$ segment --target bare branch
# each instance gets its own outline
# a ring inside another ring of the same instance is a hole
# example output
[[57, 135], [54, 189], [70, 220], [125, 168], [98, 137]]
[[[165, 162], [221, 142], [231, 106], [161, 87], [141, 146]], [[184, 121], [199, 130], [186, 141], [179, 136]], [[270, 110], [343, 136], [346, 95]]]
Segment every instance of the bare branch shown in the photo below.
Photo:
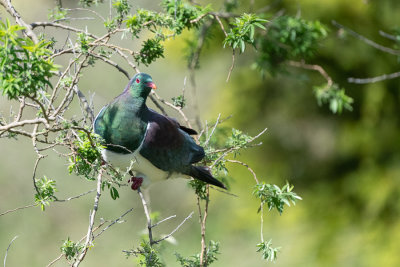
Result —
[[105, 21], [105, 18], [99, 13], [93, 10], [85, 8], [74, 8], [70, 9], [66, 8], [62, 10], [71, 11], [85, 11], [90, 12], [94, 14], [98, 17], [103, 21]]
[[162, 238], [153, 242], [153, 244], [157, 244], [170, 237], [186, 222], [189, 218], [191, 218], [194, 212], [192, 211], [176, 228], [169, 234]]
[[116, 220], [112, 221], [112, 223], [110, 224], [99, 232], [99, 233], [94, 236], [93, 235], [93, 240], [99, 236], [108, 229], [116, 223], [120, 221], [124, 216], [133, 211], [133, 208], [130, 209], [123, 214], [118, 218]]
[[59, 202], [67, 202], [71, 200], [77, 199], [81, 197], [89, 194], [95, 191], [97, 189], [93, 189], [91, 190], [90, 190], [86, 192], [80, 194], [76, 196], [71, 197], [64, 199], [57, 199], [54, 201]]
[[397, 42], [399, 41], [396, 36], [389, 34], [381, 30], [380, 29], [379, 34], [384, 37], [393, 41]]
[[299, 61], [288, 61], [288, 64], [291, 66], [305, 69], [317, 71], [324, 77], [327, 82], [327, 88], [329, 88], [333, 85], [333, 81], [331, 77], [328, 74], [322, 67], [318, 65], [314, 65], [308, 64], [303, 61], [297, 62]]
[[86, 35], [91, 37], [95, 39], [99, 38], [98, 37], [83, 30], [79, 29], [73, 27], [58, 23], [52, 22], [33, 22], [35, 23], [31, 23], [30, 25], [32, 28], [33, 29], [37, 27], [51, 27], [63, 29], [69, 31], [86, 34]]
[[160, 224], [166, 221], [176, 217], [176, 215], [171, 215], [173, 216], [170, 216], [152, 225], [151, 227], [154, 228]]
[[38, 38], [34, 32], [32, 31], [32, 27], [24, 21], [11, 3], [11, 0], [0, 0], [0, 4], [4, 7], [11, 16], [13, 16], [17, 23], [18, 24], [21, 26], [25, 27], [24, 32], [29, 38], [31, 38], [34, 43], [39, 43]]
[[137, 191], [141, 199], [145, 214], [147, 221], [148, 234], [149, 238], [149, 243], [151, 247], [154, 244], [152, 230], [152, 224], [150, 215], [147, 203], [139, 187]]
[[37, 118], [33, 119], [30, 119], [21, 121], [17, 121], [9, 124], [3, 125], [5, 126], [0, 126], [0, 134], [3, 132], [10, 130], [10, 129], [22, 126], [29, 125], [41, 124], [45, 124], [48, 122], [43, 118]]
[[259, 180], [258, 180], [255, 172], [253, 172], [255, 171], [251, 169], [248, 164], [245, 163], [237, 160], [232, 160], [228, 159], [227, 161], [232, 163], [236, 163], [245, 167], [246, 167], [253, 176], [257, 184], [259, 184]]
[[15, 236], [11, 241], [8, 246], [5, 254], [4, 261], [4, 267], [6, 267], [6, 261], [8, 253], [8, 252], [12, 244], [18, 237], [19, 236]]
[[177, 111], [181, 115], [185, 122], [188, 127], [192, 128], [192, 127], [188, 119], [185, 114], [180, 107], [177, 107], [175, 106], [171, 103], [167, 101], [166, 101], [159, 96], [158, 95], [158, 94], [153, 91], [152, 90], [152, 94], [161, 102], [167, 106], [168, 106], [173, 109]]
[[0, 216], [6, 215], [6, 214], [14, 212], [20, 210], [32, 207], [34, 207], [37, 205], [35, 204], [31, 204], [26, 206], [16, 208], [14, 209], [8, 210], [2, 213], [0, 213]]
[[221, 29], [223, 32], [226, 38], [228, 35], [221, 20], [220, 21], [220, 17], [218, 15], [214, 15], [215, 18], [219, 24], [221, 28]]
[[230, 69], [229, 69], [227, 77], [226, 82], [228, 82], [230, 78], [232, 72], [235, 64], [235, 49], [232, 49], [232, 63]]
[[[204, 144], [204, 146], [207, 146], [210, 140], [214, 133], [217, 126], [218, 126], [221, 115], [221, 114], [220, 112], [217, 118], [217, 120], [210, 134]], [[207, 128], [207, 125], [206, 126]]]
[[381, 51], [391, 54], [396, 55], [400, 55], [400, 50], [395, 50], [381, 45], [361, 35], [347, 27], [344, 26], [340, 24], [334, 20], [332, 20], [332, 24], [338, 28], [342, 29], [346, 31], [358, 39], [375, 48]]
[[82, 251], [78, 258], [75, 262], [73, 266], [76, 267], [80, 264], [86, 255], [88, 249], [93, 239], [92, 237], [93, 235], [93, 228], [95, 217], [96, 214], [98, 209], [99, 201], [101, 194], [102, 174], [103, 169], [100, 169], [97, 179], [97, 192], [95, 198], [94, 204], [93, 211], [91, 211], [88, 230], [86, 237], [86, 240]]
[[96, 53], [92, 52], [91, 51], [91, 55], [97, 58], [114, 67], [119, 71], [125, 75], [129, 80], [130, 78], [130, 76], [128, 72], [118, 65], [118, 64], [111, 60]]
[[348, 82], [351, 83], [361, 84], [374, 83], [386, 80], [393, 79], [400, 77], [400, 72], [394, 72], [396, 73], [386, 74], [379, 76], [368, 78], [356, 78], [352, 77], [348, 78]]

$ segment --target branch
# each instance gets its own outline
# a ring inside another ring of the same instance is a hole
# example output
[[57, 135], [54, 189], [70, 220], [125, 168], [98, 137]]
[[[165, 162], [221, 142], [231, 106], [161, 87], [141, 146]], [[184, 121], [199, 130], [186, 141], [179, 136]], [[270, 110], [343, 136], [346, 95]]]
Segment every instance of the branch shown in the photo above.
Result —
[[[194, 212], [192, 211], [176, 228], [169, 234], [162, 238], [153, 242], [153, 244], [157, 244], [173, 235], [189, 218], [191, 218]], [[164, 220], [159, 222], [158, 224], [164, 221], [173, 217], [176, 217], [174, 216], [170, 216], [169, 218], [165, 219]], [[157, 224], [153, 226], [153, 227], [157, 225]]]
[[79, 89], [76, 83], [73, 87], [74, 92], [75, 92], [79, 99], [81, 104], [82, 104], [83, 108], [86, 112], [91, 122], [91, 125], [93, 122], [95, 117], [92, 109], [91, 109], [85, 96]]
[[348, 78], [348, 82], [351, 83], [361, 84], [374, 83], [386, 80], [393, 79], [400, 77], [400, 72], [394, 72], [396, 73], [386, 74], [379, 76], [368, 78], [356, 78], [352, 77]]
[[78, 258], [73, 265], [74, 267], [78, 267], [79, 265], [86, 255], [87, 251], [89, 248], [89, 244], [92, 242], [93, 238], [92, 239], [93, 232], [93, 228], [95, 217], [96, 214], [98, 209], [99, 201], [101, 194], [102, 174], [102, 169], [100, 169], [97, 179], [97, 193], [95, 197], [94, 205], [93, 210], [90, 215], [89, 225], [85, 243], [83, 250]]
[[8, 246], [5, 254], [4, 261], [4, 267], [6, 267], [6, 261], [8, 253], [8, 252], [12, 244], [18, 237], [19, 236], [15, 236], [11, 241]]
[[129, 80], [130, 78], [130, 76], [128, 72], [121, 67], [116, 63], [113, 61], [98, 54], [93, 52], [89, 53], [94, 57], [95, 57], [114, 67], [119, 71], [125, 75]]
[[171, 215], [173, 216], [170, 216], [162, 220], [161, 220], [158, 222], [152, 225], [151, 227], [154, 228], [160, 224], [166, 221], [176, 217], [176, 215]]
[[29, 37], [35, 44], [39, 42], [38, 39], [38, 38], [34, 32], [32, 31], [32, 27], [24, 21], [11, 3], [11, 0], [0, 0], [0, 4], [4, 7], [11, 16], [13, 16], [16, 21], [16, 23], [20, 25], [21, 26], [25, 27], [24, 31], [25, 35]]
[[0, 213], [0, 216], [6, 215], [6, 214], [14, 212], [19, 210], [28, 208], [33, 207], [37, 206], [35, 205], [37, 204], [32, 204], [25, 206], [16, 208], [11, 210], [8, 210], [2, 213]]
[[62, 29], [79, 33], [83, 33], [95, 39], [99, 38], [98, 37], [83, 30], [79, 29], [73, 27], [58, 23], [52, 22], [33, 22], [35, 23], [31, 23], [30, 25], [32, 28], [33, 29], [37, 27], [51, 27], [58, 28]]
[[317, 71], [326, 79], [327, 83], [327, 88], [331, 87], [333, 85], [333, 81], [331, 77], [328, 74], [321, 66], [317, 65], [306, 64], [304, 61], [288, 61], [288, 64], [291, 66], [305, 69]]
[[147, 221], [148, 234], [149, 238], [149, 243], [151, 247], [154, 244], [152, 232], [152, 226], [151, 219], [147, 203], [139, 187], [137, 191], [141, 199], [145, 214]]
[[[0, 134], [13, 128], [28, 125], [41, 124], [45, 124], [48, 122], [43, 118], [35, 118], [37, 119], [32, 119], [28, 120], [18, 121], [2, 126], [0, 126]], [[52, 118], [48, 118], [51, 120], [52, 120]]]
[[230, 78], [232, 72], [235, 64], [235, 49], [232, 49], [232, 61], [231, 66], [228, 73], [227, 77], [226, 82], [228, 82]]
[[64, 199], [57, 199], [54, 201], [59, 202], [67, 202], [71, 200], [80, 198], [81, 197], [89, 194], [97, 190], [95, 189], [91, 189], [93, 190], [90, 190], [86, 192], [80, 194], [76, 196], [71, 197]]
[[229, 162], [238, 164], [243, 166], [246, 167], [253, 176], [257, 184], [259, 184], [259, 180], [257, 178], [256, 174], [253, 169], [250, 168], [249, 165], [243, 162], [236, 160], [232, 160], [228, 159], [227, 161]]
[[108, 229], [116, 223], [120, 221], [124, 216], [133, 211], [133, 208], [130, 209], [123, 214], [118, 218], [116, 220], [112, 221], [112, 223], [110, 224], [99, 232], [99, 233], [94, 236], [93, 235], [93, 240], [99, 236]]
[[346, 27], [340, 24], [334, 20], [332, 20], [332, 24], [338, 28], [342, 29], [346, 31], [358, 39], [375, 48], [379, 50], [390, 54], [397, 55], [397, 56], [400, 55], [400, 50], [395, 50], [381, 45], [369, 39]]
[[159, 101], [175, 110], [181, 115], [185, 122], [188, 127], [192, 128], [192, 127], [188, 119], [185, 114], [180, 107], [177, 107], [175, 106], [171, 103], [167, 101], [166, 101], [159, 96], [158, 95], [158, 94], [153, 91], [152, 92], [152, 93]]
[[[200, 263], [200, 267], [206, 267], [207, 265], [207, 258], [206, 243], [205, 239], [206, 229], [206, 223], [208, 215], [209, 199], [209, 184], [207, 184], [206, 187], [206, 194], [205, 206], [204, 211], [203, 218], [201, 221], [201, 244]], [[199, 205], [199, 210], [200, 208], [200, 203]]]

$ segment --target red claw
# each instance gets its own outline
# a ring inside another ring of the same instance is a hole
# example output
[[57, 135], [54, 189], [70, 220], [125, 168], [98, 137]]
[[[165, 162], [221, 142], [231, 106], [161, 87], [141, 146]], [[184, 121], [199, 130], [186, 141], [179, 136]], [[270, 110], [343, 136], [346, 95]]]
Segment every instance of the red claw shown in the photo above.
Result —
[[133, 177], [129, 180], [128, 181], [128, 182], [132, 182], [131, 189], [134, 190], [138, 190], [138, 188], [142, 185], [143, 179], [142, 177]]

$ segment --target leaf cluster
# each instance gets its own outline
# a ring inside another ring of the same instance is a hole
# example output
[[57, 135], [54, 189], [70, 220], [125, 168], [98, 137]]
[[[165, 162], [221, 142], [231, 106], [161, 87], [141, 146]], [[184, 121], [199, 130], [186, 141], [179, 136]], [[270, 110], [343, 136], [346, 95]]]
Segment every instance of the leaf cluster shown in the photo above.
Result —
[[257, 245], [258, 248], [257, 252], [261, 252], [262, 254], [263, 259], [273, 262], [274, 261], [277, 259], [277, 253], [279, 252], [280, 248], [281, 247], [275, 248], [274, 248], [270, 245], [272, 245], [272, 241], [270, 240], [267, 242], [264, 241], [258, 244]]
[[69, 169], [69, 173], [75, 172], [78, 175], [83, 175], [86, 179], [90, 180], [94, 180], [97, 172], [101, 164], [101, 149], [105, 147], [103, 147], [101, 138], [96, 134], [84, 131], [78, 131], [78, 135], [74, 143], [74, 152], [70, 159]]
[[261, 52], [256, 62], [256, 67], [261, 70], [266, 70], [274, 74], [279, 64], [287, 60], [307, 59], [313, 56], [321, 40], [327, 36], [327, 28], [318, 21], [310, 21], [295, 17], [289, 16], [281, 16], [271, 22], [268, 26], [268, 31], [263, 35], [257, 37], [257, 49]]
[[245, 43], [254, 45], [255, 37], [254, 39], [256, 27], [261, 29], [266, 30], [265, 26], [262, 24], [267, 22], [267, 20], [259, 18], [256, 14], [248, 14], [244, 13], [241, 17], [235, 19], [235, 20], [230, 31], [227, 35], [224, 41], [224, 47], [227, 45], [233, 49], [240, 48], [240, 52], [243, 53], [245, 50]]
[[339, 87], [336, 83], [331, 86], [323, 85], [314, 87], [314, 93], [317, 99], [317, 101], [320, 106], [327, 103], [329, 104], [329, 107], [332, 113], [341, 113], [344, 109], [352, 111], [352, 107], [353, 99], [346, 94], [344, 89]]
[[185, 107], [186, 103], [186, 100], [183, 95], [180, 95], [176, 97], [172, 97], [171, 100], [173, 101], [173, 105], [177, 107], [181, 108]]
[[36, 204], [41, 206], [42, 211], [44, 211], [46, 206], [50, 205], [50, 202], [55, 200], [56, 199], [54, 195], [54, 194], [57, 190], [55, 181], [47, 178], [45, 175], [44, 177], [38, 180], [36, 178], [35, 183], [37, 191], [35, 195], [35, 202]]
[[161, 43], [161, 39], [159, 38], [155, 38], [151, 39], [152, 38], [145, 40], [142, 45], [142, 47], [139, 53], [134, 55], [135, 60], [144, 64], [147, 66], [153, 62], [157, 59], [161, 57], [164, 57], [164, 47]]
[[253, 195], [254, 195], [261, 200], [261, 205], [267, 204], [270, 211], [275, 207], [281, 215], [285, 204], [289, 207], [291, 202], [294, 206], [296, 204], [297, 200], [301, 200], [302, 198], [292, 191], [294, 186], [290, 186], [288, 183], [281, 188], [276, 185], [268, 184], [263, 182], [256, 185], [253, 191]]
[[80, 49], [82, 53], [88, 53], [89, 51], [90, 46], [89, 43], [91, 43], [93, 40], [93, 38], [92, 38], [85, 33], [78, 33], [78, 36], [77, 41], [80, 46]]
[[75, 258], [82, 249], [83, 247], [83, 245], [81, 245], [70, 240], [69, 237], [64, 242], [60, 248], [60, 249], [62, 253], [66, 258], [67, 260], [71, 260]]
[[181, 34], [184, 29], [190, 29], [198, 26], [200, 22], [194, 22], [196, 23], [190, 22], [205, 14], [210, 10], [210, 6], [203, 7], [199, 5], [192, 5], [184, 1], [180, 0], [163, 0], [162, 5], [166, 13], [169, 14], [172, 20], [172, 24], [170, 26], [173, 31], [177, 34]]
[[137, 257], [139, 266], [154, 267], [164, 267], [165, 265], [161, 260], [159, 256], [159, 252], [153, 246], [152, 247], [148, 241], [142, 240], [138, 249], [133, 251], [124, 251], [127, 258], [132, 255]]
[[49, 56], [53, 53], [45, 47], [49, 46], [49, 42], [42, 41], [36, 44], [30, 39], [26, 37], [20, 37], [19, 34], [24, 28], [17, 25], [11, 25], [7, 19], [6, 23], [0, 22], [0, 86], [2, 93], [10, 99], [16, 99], [21, 96], [34, 97], [38, 90], [45, 90], [46, 86], [53, 87], [49, 81], [53, 75], [52, 71], [57, 70], [57, 67]]
[[232, 132], [231, 136], [227, 139], [226, 147], [230, 147], [234, 149], [235, 149], [234, 153], [235, 157], [238, 153], [239, 155], [239, 149], [245, 148], [248, 146], [249, 142], [252, 138], [252, 137], [244, 133], [240, 130], [233, 128], [232, 127]]
[[[217, 260], [217, 255], [220, 254], [219, 249], [219, 242], [214, 242], [216, 241], [211, 240], [208, 245], [206, 251], [206, 256], [205, 261], [202, 266], [208, 266], [212, 264], [213, 262]], [[198, 254], [191, 256], [185, 258], [178, 253], [174, 253], [177, 259], [181, 266], [186, 267], [196, 267], [200, 266], [200, 254]]]

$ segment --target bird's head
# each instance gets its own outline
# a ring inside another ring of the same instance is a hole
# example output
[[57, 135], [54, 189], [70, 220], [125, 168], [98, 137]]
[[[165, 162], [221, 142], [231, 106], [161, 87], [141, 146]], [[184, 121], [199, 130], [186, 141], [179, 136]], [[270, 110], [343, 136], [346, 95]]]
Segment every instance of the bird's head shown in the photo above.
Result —
[[140, 96], [146, 98], [149, 94], [151, 91], [151, 89], [155, 89], [157, 88], [153, 81], [152, 80], [151, 76], [145, 73], [137, 73], [131, 80], [129, 89], [134, 96]]

